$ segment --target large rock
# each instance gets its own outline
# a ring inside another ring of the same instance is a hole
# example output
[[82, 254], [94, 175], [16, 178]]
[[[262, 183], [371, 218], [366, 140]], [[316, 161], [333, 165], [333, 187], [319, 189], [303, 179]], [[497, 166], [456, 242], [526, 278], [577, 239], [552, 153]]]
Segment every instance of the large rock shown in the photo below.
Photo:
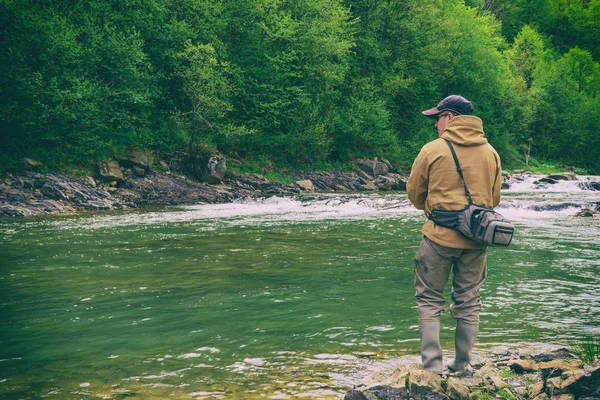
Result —
[[384, 175], [388, 173], [389, 169], [388, 165], [384, 162], [378, 160], [377, 158], [373, 160], [359, 160], [357, 163], [360, 169], [373, 176]]
[[450, 378], [448, 381], [448, 385], [446, 391], [446, 393], [450, 399], [457, 400], [469, 400], [470, 396], [470, 392], [469, 388], [461, 383], [459, 379], [455, 378]]
[[538, 369], [536, 362], [530, 359], [526, 360], [522, 360], [518, 359], [519, 360], [509, 360], [507, 364], [509, 368], [517, 373], [532, 372]]
[[138, 148], [129, 148], [123, 157], [119, 159], [120, 164], [125, 167], [131, 168], [136, 167], [142, 168], [146, 171], [150, 170], [151, 166], [151, 162], [150, 158], [146, 152]]
[[211, 184], [216, 184], [220, 183], [224, 180], [226, 172], [226, 158], [221, 155], [214, 155], [210, 156], [200, 155], [193, 155], [185, 157], [183, 169], [185, 173], [197, 180]]
[[402, 191], [406, 190], [406, 183], [407, 179], [400, 175], [392, 173], [387, 174], [378, 176], [376, 182], [377, 187], [381, 190], [402, 190]]
[[315, 190], [315, 188], [313, 184], [310, 180], [300, 180], [295, 183], [299, 186], [299, 187], [305, 191], [310, 192], [314, 192]]
[[580, 363], [576, 361], [572, 360], [553, 360], [546, 362], [541, 362], [537, 365], [541, 369], [543, 379], [553, 378], [561, 375], [565, 372], [576, 370], [580, 367]]
[[395, 387], [379, 385], [365, 390], [364, 395], [368, 400], [407, 400], [410, 398], [407, 389], [404, 387], [399, 388]]
[[566, 173], [558, 174], [554, 174], [548, 175], [548, 178], [555, 180], [564, 180], [573, 181], [577, 180], [576, 174], [573, 172], [568, 172]]
[[415, 368], [410, 370], [409, 374], [408, 389], [411, 397], [422, 396], [430, 396], [440, 398], [444, 398], [441, 383], [442, 381], [440, 376], [430, 371], [418, 369]]
[[220, 155], [216, 155], [209, 158], [207, 166], [208, 166], [208, 175], [206, 178], [207, 183], [215, 184], [220, 183], [224, 180], [227, 168], [226, 165], [226, 157]]
[[121, 183], [125, 181], [122, 171], [118, 162], [114, 160], [111, 160], [106, 162], [102, 162], [98, 164], [99, 168], [99, 173], [102, 178], [106, 181], [115, 181]]
[[357, 390], [350, 390], [345, 393], [343, 400], [368, 400], [365, 396], [361, 391]]

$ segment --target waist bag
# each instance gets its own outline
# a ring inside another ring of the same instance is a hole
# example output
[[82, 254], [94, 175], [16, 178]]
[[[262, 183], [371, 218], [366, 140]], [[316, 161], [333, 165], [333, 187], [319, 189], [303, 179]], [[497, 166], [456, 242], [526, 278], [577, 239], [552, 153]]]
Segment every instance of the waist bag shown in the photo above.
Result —
[[428, 218], [433, 221], [438, 225], [452, 229], [460, 232], [468, 238], [488, 246], [507, 246], [511, 243], [514, 233], [514, 226], [499, 213], [490, 208], [485, 207], [474, 204], [464, 178], [457, 156], [451, 143], [447, 140], [445, 140], [449, 147], [451, 152], [459, 174], [463, 182], [466, 197], [467, 197], [469, 204], [466, 208], [459, 210], [449, 210], [433, 209]]

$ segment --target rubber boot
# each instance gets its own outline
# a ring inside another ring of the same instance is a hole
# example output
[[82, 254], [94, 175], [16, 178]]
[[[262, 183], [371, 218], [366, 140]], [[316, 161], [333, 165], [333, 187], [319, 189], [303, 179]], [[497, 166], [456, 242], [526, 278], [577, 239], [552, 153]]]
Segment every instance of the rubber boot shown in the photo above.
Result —
[[440, 322], [438, 321], [419, 322], [421, 343], [421, 356], [424, 369], [435, 373], [442, 376], [443, 365], [442, 356], [442, 349], [440, 343]]
[[457, 321], [457, 325], [455, 333], [455, 342], [456, 358], [449, 364], [448, 369], [454, 372], [461, 372], [467, 369], [470, 364], [471, 358], [471, 350], [476, 340], [478, 329], [478, 324], [468, 324], [461, 321]]

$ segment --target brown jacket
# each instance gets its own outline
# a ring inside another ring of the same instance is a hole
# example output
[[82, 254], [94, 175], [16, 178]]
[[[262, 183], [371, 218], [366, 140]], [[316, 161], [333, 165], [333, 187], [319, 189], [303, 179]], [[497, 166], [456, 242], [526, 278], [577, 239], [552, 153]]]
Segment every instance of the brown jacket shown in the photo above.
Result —
[[[484, 136], [481, 118], [473, 116], [456, 116], [447, 126], [441, 137], [423, 146], [413, 165], [407, 187], [409, 200], [417, 209], [424, 210], [429, 214], [433, 209], [456, 210], [465, 208], [468, 204], [462, 181], [458, 173], [450, 150], [443, 138], [452, 142], [474, 204], [495, 208], [500, 202], [502, 178], [500, 157]], [[422, 228], [422, 233], [432, 241], [446, 247], [472, 249], [484, 246], [467, 238], [457, 231], [437, 225], [428, 219]]]

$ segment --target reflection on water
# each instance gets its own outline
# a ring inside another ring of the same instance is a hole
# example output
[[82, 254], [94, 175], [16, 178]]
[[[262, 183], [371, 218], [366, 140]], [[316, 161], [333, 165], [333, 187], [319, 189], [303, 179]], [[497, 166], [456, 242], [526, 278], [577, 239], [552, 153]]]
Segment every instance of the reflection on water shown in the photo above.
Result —
[[[159, 211], [0, 221], [0, 249], [3, 257], [0, 272], [2, 319], [0, 323], [0, 398], [55, 398], [189, 395], [194, 398], [289, 398], [293, 397], [336, 398], [355, 383], [407, 360], [418, 363], [418, 335], [411, 263], [420, 240], [421, 213], [410, 206], [404, 194], [323, 195], [247, 200], [231, 204], [171, 208]], [[502, 343], [517, 346], [539, 343], [567, 344], [572, 338], [599, 332], [600, 302], [598, 219], [573, 217], [580, 208], [600, 201], [597, 192], [574, 189], [561, 191], [508, 191], [500, 212], [517, 223], [518, 234], [511, 248], [490, 250], [488, 279], [483, 291], [484, 309], [477, 352]], [[444, 314], [442, 339], [445, 350], [453, 347], [453, 320]]]

